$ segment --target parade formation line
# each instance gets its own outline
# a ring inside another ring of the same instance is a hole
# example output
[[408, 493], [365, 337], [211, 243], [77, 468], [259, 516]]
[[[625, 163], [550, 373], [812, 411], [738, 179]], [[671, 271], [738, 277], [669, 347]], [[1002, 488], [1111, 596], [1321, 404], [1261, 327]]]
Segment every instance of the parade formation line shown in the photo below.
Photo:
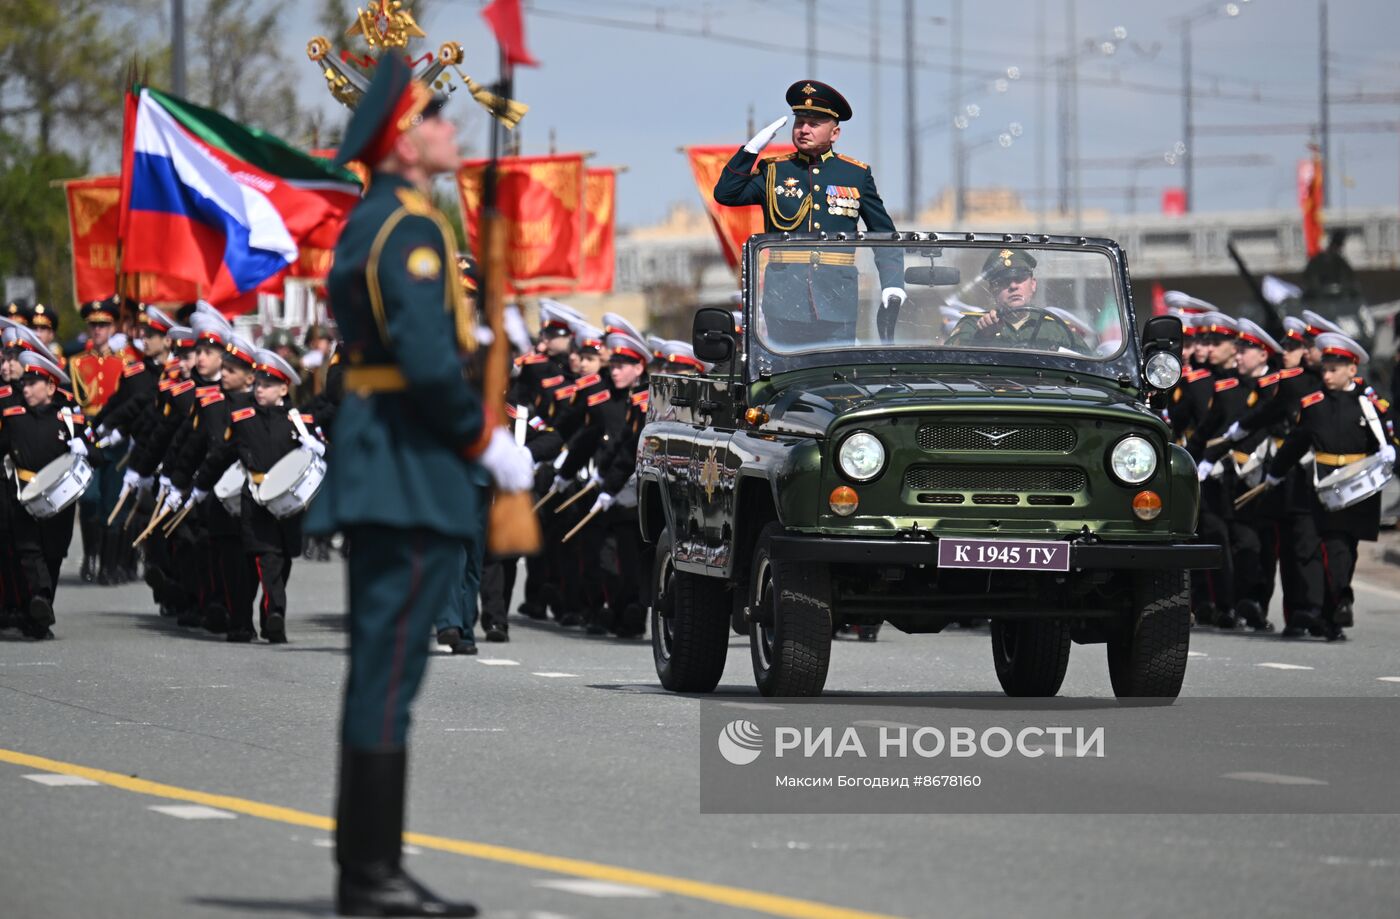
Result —
[[[896, 919], [892, 916], [706, 882], [504, 846], [405, 831], [404, 842], [423, 848], [524, 868], [655, 891], [774, 916], [810, 919]], [[131, 792], [241, 814], [275, 822], [333, 832], [336, 824], [332, 818], [278, 805], [179, 787], [108, 771], [0, 748], [0, 762], [72, 776]]]

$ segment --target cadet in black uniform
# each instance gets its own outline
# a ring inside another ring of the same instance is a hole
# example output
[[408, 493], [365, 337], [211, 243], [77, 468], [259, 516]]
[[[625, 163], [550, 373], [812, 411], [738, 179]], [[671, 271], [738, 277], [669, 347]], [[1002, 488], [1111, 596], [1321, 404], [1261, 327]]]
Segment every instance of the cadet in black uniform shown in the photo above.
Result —
[[[68, 453], [87, 457], [86, 424], [80, 410], [58, 395], [59, 387], [69, 385], [68, 377], [51, 359], [37, 352], [27, 350], [20, 354], [22, 404], [11, 404], [0, 411], [0, 452], [11, 457], [20, 487], [28, 483], [45, 466]], [[36, 519], [21, 506], [15, 508], [12, 522], [15, 553], [24, 581], [25, 634], [36, 639], [53, 638], [50, 628], [55, 620], [53, 605], [61, 564], [72, 538], [76, 506], [72, 504], [50, 518]]]
[[[1346, 336], [1325, 331], [1315, 339], [1321, 357], [1323, 388], [1302, 398], [1298, 425], [1280, 448], [1269, 469], [1268, 484], [1280, 485], [1285, 474], [1311, 447], [1318, 479], [1378, 453], [1390, 464], [1396, 459], [1393, 430], [1386, 406], [1357, 382], [1357, 368], [1370, 360], [1364, 348]], [[1379, 491], [1364, 500], [1340, 511], [1327, 510], [1314, 494], [1314, 509], [1321, 541], [1320, 558], [1310, 568], [1306, 580], [1309, 604], [1299, 624], [1307, 627], [1310, 614], [1321, 607], [1321, 631], [1328, 641], [1345, 640], [1344, 629], [1354, 624], [1352, 583], [1359, 540], [1374, 541], [1378, 536], [1381, 495]]]

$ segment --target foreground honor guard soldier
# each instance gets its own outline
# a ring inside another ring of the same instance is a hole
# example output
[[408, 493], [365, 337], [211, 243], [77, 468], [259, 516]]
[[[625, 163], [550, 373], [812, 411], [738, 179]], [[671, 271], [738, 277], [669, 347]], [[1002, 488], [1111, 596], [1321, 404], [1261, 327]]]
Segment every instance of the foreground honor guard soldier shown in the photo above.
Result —
[[[69, 453], [85, 458], [88, 454], [84, 418], [60, 392], [59, 387], [68, 385], [69, 379], [46, 354], [28, 350], [17, 355], [23, 373], [19, 381], [22, 397], [18, 404], [9, 404], [0, 411], [0, 453], [12, 461], [20, 488], [31, 482], [44, 467]], [[71, 541], [75, 508], [71, 505], [56, 514], [42, 519], [33, 516], [22, 506], [13, 509], [13, 545], [24, 584], [21, 610], [28, 615], [22, 627], [28, 636], [38, 639], [53, 638], [50, 629], [55, 620], [53, 605], [60, 567]]]
[[401, 867], [410, 708], [426, 668], [433, 615], [460, 590], [467, 542], [484, 539], [480, 489], [473, 487], [473, 463], [482, 463], [503, 490], [526, 491], [533, 477], [529, 455], [485, 412], [483, 401], [466, 380], [462, 358], [477, 345], [460, 284], [454, 275], [452, 230], [428, 197], [433, 176], [453, 171], [460, 165], [454, 124], [440, 116], [442, 99], [414, 80], [400, 55], [385, 53], [345, 132], [336, 164], [357, 160], [373, 170], [368, 192], [347, 218], [327, 284], [348, 362], [323, 494], [312, 505], [306, 525], [313, 532], [345, 531], [351, 544], [348, 570], [350, 657], [343, 714], [336, 838], [337, 910], [346, 915], [472, 916], [474, 906], [444, 902], [413, 879]]
[[[861, 219], [870, 233], [889, 233], [895, 231], [868, 164], [833, 151], [842, 123], [852, 117], [851, 105], [832, 87], [812, 79], [795, 82], [785, 94], [793, 117], [792, 141], [798, 152], [761, 160], [756, 173], [752, 171], [760, 154], [790, 117], [782, 116], [760, 131], [731, 158], [713, 189], [716, 202], [727, 206], [762, 206], [766, 232], [856, 232]], [[853, 251], [780, 249], [772, 252], [766, 265], [764, 315], [771, 338], [784, 344], [853, 343], [856, 337], [858, 272]], [[876, 258], [882, 289], [876, 325], [883, 341], [892, 341], [900, 305], [904, 302], [902, 255], [896, 248], [878, 249]]]

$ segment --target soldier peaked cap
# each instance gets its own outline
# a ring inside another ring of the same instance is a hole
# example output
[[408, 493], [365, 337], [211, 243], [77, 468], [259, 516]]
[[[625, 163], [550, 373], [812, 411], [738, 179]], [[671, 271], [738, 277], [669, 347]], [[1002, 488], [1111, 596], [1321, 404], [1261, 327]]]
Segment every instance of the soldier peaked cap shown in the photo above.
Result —
[[612, 332], [607, 335], [606, 342], [614, 361], [619, 361], [646, 364], [652, 360], [650, 350], [644, 341], [637, 337], [625, 332]]
[[254, 366], [257, 372], [276, 378], [283, 382], [295, 384], [300, 382], [300, 376], [292, 366], [283, 358], [275, 352], [267, 349], [258, 349], [254, 354]]
[[378, 60], [370, 85], [356, 106], [347, 126], [333, 165], [339, 168], [356, 159], [372, 168], [388, 154], [395, 140], [422, 120], [437, 114], [445, 103], [447, 97], [433, 94], [428, 86], [414, 79], [408, 65], [399, 54], [389, 51]]
[[3, 340], [6, 347], [14, 348], [41, 353], [48, 353], [48, 348], [32, 329], [19, 323], [8, 320], [0, 319], [0, 328], [3, 328]]
[[206, 342], [219, 346], [225, 345], [232, 332], [231, 326], [220, 316], [216, 318], [204, 313], [197, 312], [192, 318], [190, 327], [197, 342]]
[[1255, 322], [1246, 318], [1240, 318], [1238, 322], [1238, 334], [1240, 343], [1260, 347], [1272, 353], [1277, 354], [1282, 352], [1282, 348], [1279, 343]]
[[1239, 331], [1238, 321], [1219, 311], [1215, 311], [1206, 314], [1198, 322], [1197, 326], [1198, 332], [1228, 336], [1233, 337], [1238, 335]]
[[160, 334], [168, 334], [175, 324], [169, 316], [156, 307], [148, 306], [142, 314], [146, 324], [150, 330]]
[[650, 348], [646, 345], [647, 339], [640, 331], [621, 315], [609, 312], [603, 315], [604, 328], [607, 333], [622, 332], [639, 341], [649, 352]]
[[81, 308], [80, 312], [83, 320], [89, 323], [114, 323], [120, 306], [119, 300], [115, 295], [111, 297], [87, 302]]
[[1330, 332], [1325, 332], [1317, 336], [1316, 344], [1324, 357], [1338, 357], [1360, 365], [1364, 365], [1369, 362], [1369, 355], [1361, 345], [1349, 337], [1343, 334]]
[[786, 100], [795, 115], [822, 114], [835, 118], [839, 122], [850, 120], [854, 114], [846, 99], [830, 85], [814, 80], [800, 80], [789, 87], [786, 93]]
[[1164, 293], [1163, 298], [1165, 303], [1169, 306], [1188, 313], [1204, 313], [1217, 311], [1217, 307], [1211, 303], [1177, 290], [1169, 290]]
[[52, 359], [42, 354], [31, 351], [25, 351], [18, 357], [26, 376], [39, 376], [47, 378], [64, 387], [71, 385], [69, 378], [57, 365]]
[[1017, 271], [1033, 271], [1037, 264], [1035, 258], [1025, 251], [1005, 248], [992, 251], [984, 262], [982, 269], [983, 278], [990, 279]]
[[30, 324], [35, 327], [46, 327], [58, 331], [59, 319], [57, 310], [41, 303], [35, 305], [31, 313]]
[[1288, 316], [1283, 319], [1285, 339], [1306, 345], [1311, 334], [1307, 323], [1296, 317]]
[[225, 360], [233, 360], [251, 367], [255, 365], [255, 358], [256, 348], [246, 339], [237, 335], [229, 335], [225, 347]]
[[1304, 309], [1302, 313], [1302, 318], [1307, 324], [1309, 333], [1316, 336], [1326, 332], [1346, 336], [1345, 331], [1333, 321], [1327, 319], [1314, 311]]

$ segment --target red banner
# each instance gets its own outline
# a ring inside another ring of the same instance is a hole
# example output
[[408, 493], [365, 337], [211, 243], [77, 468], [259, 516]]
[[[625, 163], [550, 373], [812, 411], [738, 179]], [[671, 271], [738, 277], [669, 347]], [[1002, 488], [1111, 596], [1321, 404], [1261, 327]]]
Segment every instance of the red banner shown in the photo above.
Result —
[[[120, 179], [113, 175], [65, 182], [69, 218], [75, 301], [79, 304], [112, 296], [115, 291], [118, 247]], [[196, 299], [198, 294], [196, 286], [186, 281], [145, 273], [125, 277], [125, 294], [145, 302], [187, 302]]]
[[1317, 254], [1323, 249], [1322, 199], [1323, 191], [1323, 165], [1319, 151], [1314, 148], [1312, 155], [1309, 159], [1299, 160], [1297, 174], [1299, 201], [1301, 210], [1306, 252], [1308, 259]]
[[[685, 150], [699, 192], [719, 239], [720, 245], [727, 261], [732, 268], [737, 268], [744, 243], [750, 235], [763, 232], [764, 226], [761, 206], [729, 207], [718, 205], [713, 196], [714, 187], [729, 160], [733, 157], [738, 148], [731, 145], [720, 146], [692, 146]], [[795, 152], [795, 147], [783, 145], [768, 147], [760, 159]]]
[[612, 168], [587, 169], [585, 180], [584, 209], [585, 230], [578, 293], [610, 293], [613, 287], [615, 271], [615, 216], [616, 172]]
[[[506, 227], [507, 281], [514, 293], [576, 292], [583, 260], [584, 216], [584, 167], [582, 153], [552, 156], [503, 158], [499, 161], [498, 206]], [[464, 221], [471, 251], [480, 254], [479, 225], [486, 160], [464, 161], [457, 175]]]

